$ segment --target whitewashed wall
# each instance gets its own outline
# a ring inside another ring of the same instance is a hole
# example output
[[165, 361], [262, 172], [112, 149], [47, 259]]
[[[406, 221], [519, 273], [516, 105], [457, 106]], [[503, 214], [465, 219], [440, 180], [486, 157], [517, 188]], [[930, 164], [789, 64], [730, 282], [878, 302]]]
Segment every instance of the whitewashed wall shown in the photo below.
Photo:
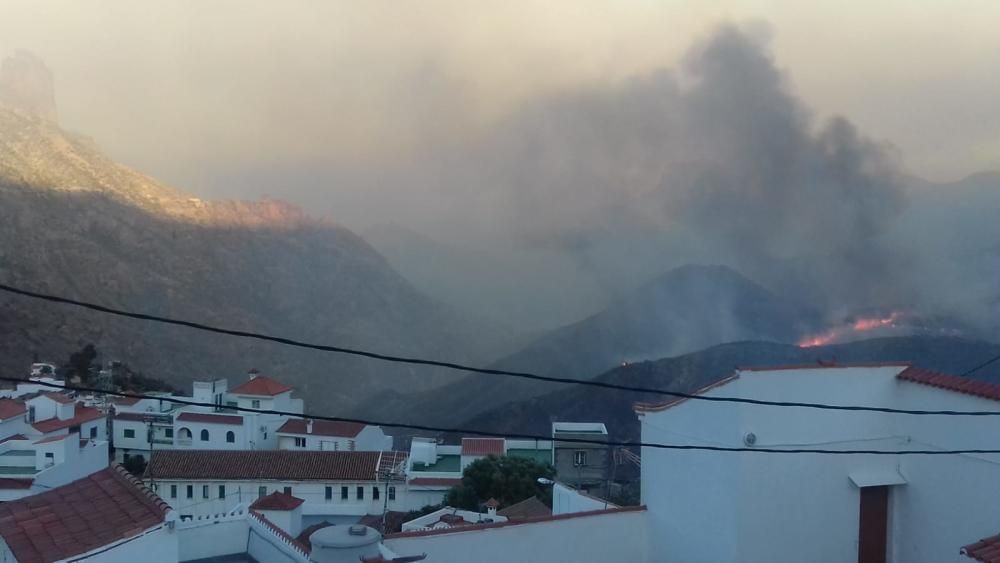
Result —
[[557, 482], [553, 486], [553, 497], [552, 514], [558, 514], [584, 512], [596, 510], [602, 510], [615, 507], [614, 505], [596, 498], [583, 494], [572, 488]]

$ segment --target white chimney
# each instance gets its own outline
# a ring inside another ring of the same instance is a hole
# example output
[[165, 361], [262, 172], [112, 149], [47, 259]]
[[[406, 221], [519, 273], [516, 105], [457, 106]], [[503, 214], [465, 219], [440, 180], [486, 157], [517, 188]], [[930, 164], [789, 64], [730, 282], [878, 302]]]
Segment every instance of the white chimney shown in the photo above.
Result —
[[255, 368], [253, 368], [249, 370], [248, 375], [249, 380], [253, 380], [254, 379], [259, 375], [259, 371]]
[[486, 504], [488, 517], [492, 518], [496, 517], [499, 504], [494, 498], [490, 498]]
[[312, 434], [313, 428], [313, 422], [311, 419], [307, 419], [306, 424], [306, 433], [308, 434]]

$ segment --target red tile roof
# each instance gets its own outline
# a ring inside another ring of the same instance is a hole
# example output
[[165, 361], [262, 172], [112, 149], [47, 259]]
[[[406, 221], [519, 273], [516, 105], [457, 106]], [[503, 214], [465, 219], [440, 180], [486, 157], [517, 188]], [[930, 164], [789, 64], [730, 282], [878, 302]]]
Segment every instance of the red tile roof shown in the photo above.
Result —
[[616, 514], [621, 513], [646, 511], [646, 506], [636, 506], [632, 507], [623, 507], [581, 512], [525, 518], [514, 520], [508, 520], [504, 522], [478, 523], [458, 527], [408, 531], [386, 535], [385, 539], [407, 538], [447, 534], [513, 526], [578, 518]]
[[975, 543], [967, 545], [961, 548], [960, 553], [966, 556], [982, 563], [1000, 563], [1000, 535], [996, 535], [980, 540]]
[[264, 497], [260, 498], [250, 505], [250, 509], [259, 510], [272, 510], [291, 511], [303, 504], [305, 500], [282, 492], [276, 491]]
[[4, 420], [16, 417], [22, 415], [26, 412], [26, 406], [22, 401], [6, 398], [0, 400], [0, 420]]
[[30, 489], [34, 479], [0, 478], [0, 490], [19, 490]]
[[118, 465], [95, 473], [87, 477], [39, 494], [0, 504], [0, 534], [19, 563], [43, 563], [66, 559], [83, 554], [121, 540], [131, 538], [164, 522], [169, 506]]
[[252, 518], [254, 518], [263, 525], [270, 529], [290, 545], [300, 550], [303, 555], [308, 555], [311, 549], [300, 542], [286, 531], [269, 520], [262, 514], [253, 510], [249, 510], [248, 515]]
[[32, 425], [35, 429], [43, 434], [75, 426], [101, 418], [105, 416], [102, 412], [95, 408], [77, 405], [75, 409], [75, 416], [69, 419], [63, 420], [56, 418], [52, 418], [37, 422]]
[[418, 477], [411, 479], [408, 483], [412, 486], [450, 487], [458, 485], [462, 483], [462, 478], [438, 478]]
[[56, 392], [47, 392], [42, 395], [52, 400], [61, 404], [69, 404], [74, 402], [74, 399], [64, 394]]
[[944, 374], [915, 367], [909, 367], [897, 375], [898, 379], [965, 394], [993, 400], [1000, 401], [1000, 386], [966, 377]]
[[235, 388], [229, 392], [233, 394], [261, 396], [275, 396], [292, 390], [293, 388], [266, 376], [257, 376], [252, 379]]
[[499, 503], [496, 499], [491, 497], [485, 504], [486, 507], [491, 508], [495, 508], [499, 507]]
[[503, 455], [505, 452], [505, 440], [502, 438], [463, 438], [462, 441], [461, 455], [469, 456], [490, 455]]
[[391, 469], [404, 462], [407, 456], [406, 452], [353, 452], [277, 450], [161, 450], [153, 453], [145, 474], [151, 478], [184, 480], [193, 479], [244, 480], [272, 479], [277, 480], [327, 480], [376, 481], [378, 471]]
[[534, 496], [509, 506], [497, 512], [498, 515], [506, 517], [509, 519], [523, 519], [527, 518], [551, 515], [551, 509], [547, 506], [537, 497]]
[[[314, 420], [312, 426], [312, 435], [354, 438], [364, 429], [366, 425], [359, 423], [318, 420]], [[307, 423], [305, 419], [290, 419], [276, 431], [280, 433], [307, 435]]]
[[201, 423], [220, 424], [242, 426], [244, 417], [231, 415], [221, 415], [206, 413], [185, 412], [178, 415], [176, 419], [178, 421]]
[[8, 441], [15, 440], [28, 440], [29, 438], [22, 434], [14, 434], [16, 435], [9, 436], [0, 440], [0, 443], [4, 443]]

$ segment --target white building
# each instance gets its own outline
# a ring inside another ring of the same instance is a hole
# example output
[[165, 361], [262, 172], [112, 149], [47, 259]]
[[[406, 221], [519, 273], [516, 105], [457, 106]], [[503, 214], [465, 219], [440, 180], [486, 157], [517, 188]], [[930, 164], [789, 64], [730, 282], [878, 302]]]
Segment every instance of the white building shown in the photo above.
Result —
[[154, 451], [144, 477], [184, 519], [227, 512], [277, 491], [303, 499], [302, 514], [307, 526], [326, 519], [337, 524], [355, 522], [363, 516], [381, 514], [383, 510], [406, 511], [412, 508], [407, 501], [405, 481], [387, 480], [387, 475], [393, 473], [401, 475], [405, 468], [407, 454], [400, 452], [347, 452], [275, 450], [269, 451], [169, 450]]
[[401, 527], [402, 532], [439, 529], [498, 522], [507, 522], [507, 518], [497, 514], [497, 502], [493, 499], [487, 502], [487, 512], [483, 513], [449, 507], [445, 507], [433, 512], [403, 523]]
[[388, 451], [392, 449], [393, 438], [385, 434], [381, 427], [357, 423], [304, 419], [288, 419], [276, 432], [278, 439], [278, 448], [284, 450], [354, 451]]
[[[1000, 455], [838, 455], [695, 451], [644, 448], [642, 452], [642, 497], [649, 510], [651, 553], [661, 555], [661, 561], [684, 563], [735, 561], [799, 562], [804, 560], [925, 563], [957, 560], [958, 547], [997, 533], [1000, 511], [994, 484], [1000, 482]], [[764, 406], [688, 399], [637, 407], [644, 442], [782, 449], [929, 450], [998, 449], [996, 416], [931, 416]], [[734, 375], [698, 392], [704, 395], [908, 409], [1000, 411], [1000, 386], [929, 372], [903, 364], [854, 366], [813, 365], [762, 370], [738, 370]]]
[[[126, 456], [138, 455], [148, 459], [151, 450], [170, 449], [248, 450], [277, 449], [279, 444], [278, 430], [290, 416], [239, 411], [230, 408], [236, 407], [297, 413], [303, 413], [303, 401], [292, 397], [292, 388], [268, 377], [251, 372], [248, 381], [229, 391], [226, 379], [194, 382], [191, 401], [216, 405], [215, 407], [187, 406], [160, 399], [138, 399], [116, 400], [114, 404], [113, 434], [117, 460], [124, 460]], [[169, 394], [161, 394], [165, 399]]]
[[171, 509], [137, 480], [119, 467], [105, 469], [26, 499], [0, 503], [0, 562], [43, 563], [62, 561], [85, 561], [89, 563], [119, 563], [127, 561], [144, 561], [152, 563], [173, 563], [178, 561], [178, 541]]

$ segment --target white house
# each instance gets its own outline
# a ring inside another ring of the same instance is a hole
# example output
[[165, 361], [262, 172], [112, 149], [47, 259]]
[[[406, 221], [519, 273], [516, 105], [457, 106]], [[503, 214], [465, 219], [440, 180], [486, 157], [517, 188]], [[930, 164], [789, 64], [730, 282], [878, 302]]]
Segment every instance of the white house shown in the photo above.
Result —
[[185, 449], [236, 450], [277, 449], [279, 442], [277, 431], [290, 417], [282, 415], [237, 411], [233, 407], [273, 410], [302, 414], [303, 400], [291, 398], [293, 388], [253, 371], [247, 381], [230, 391], [226, 379], [193, 382], [192, 402], [215, 404], [211, 407], [176, 404], [168, 400], [170, 394], [155, 394], [161, 398], [121, 399], [114, 401], [113, 434], [117, 460], [124, 460], [126, 456], [138, 455], [148, 459], [151, 451], [159, 449]]
[[383, 510], [406, 511], [412, 509], [406, 498], [405, 480], [386, 479], [391, 474], [403, 474], [407, 455], [402, 452], [345, 452], [272, 450], [268, 451], [172, 450], [154, 451], [144, 477], [184, 519], [230, 511], [241, 504], [249, 504], [276, 491], [303, 499], [302, 515], [307, 525], [326, 519], [336, 523], [351, 523], [367, 515], [383, 514]]
[[0, 562], [45, 563], [61, 561], [85, 561], [89, 563], [118, 563], [126, 561], [145, 561], [151, 563], [173, 563], [178, 561], [178, 541], [174, 526], [174, 517], [168, 505], [120, 467], [104, 469], [61, 486], [53, 488], [26, 499], [0, 503]]
[[387, 451], [392, 449], [393, 438], [385, 434], [381, 427], [357, 423], [304, 419], [289, 419], [276, 431], [279, 449], [288, 450], [353, 451]]
[[[642, 450], [642, 500], [648, 507], [651, 553], [663, 554], [663, 561], [683, 563], [738, 561], [798, 562], [803, 560], [925, 563], [956, 560], [959, 547], [996, 533], [1000, 516], [994, 484], [1000, 482], [1000, 455], [846, 455], [742, 452], [734, 453], [648, 448]], [[644, 442], [776, 449], [869, 450], [911, 450], [1000, 449], [996, 416], [919, 416], [873, 412], [781, 407], [684, 399], [636, 406]], [[933, 410], [1000, 411], [1000, 387], [899, 364], [879, 365], [814, 365], [738, 370], [731, 376], [698, 392], [705, 396]]]
[[438, 510], [403, 523], [400, 530], [404, 532], [411, 531], [441, 529], [478, 524], [500, 522], [507, 522], [507, 518], [497, 514], [497, 502], [491, 498], [487, 503], [487, 512], [483, 513], [449, 507], [444, 507]]

